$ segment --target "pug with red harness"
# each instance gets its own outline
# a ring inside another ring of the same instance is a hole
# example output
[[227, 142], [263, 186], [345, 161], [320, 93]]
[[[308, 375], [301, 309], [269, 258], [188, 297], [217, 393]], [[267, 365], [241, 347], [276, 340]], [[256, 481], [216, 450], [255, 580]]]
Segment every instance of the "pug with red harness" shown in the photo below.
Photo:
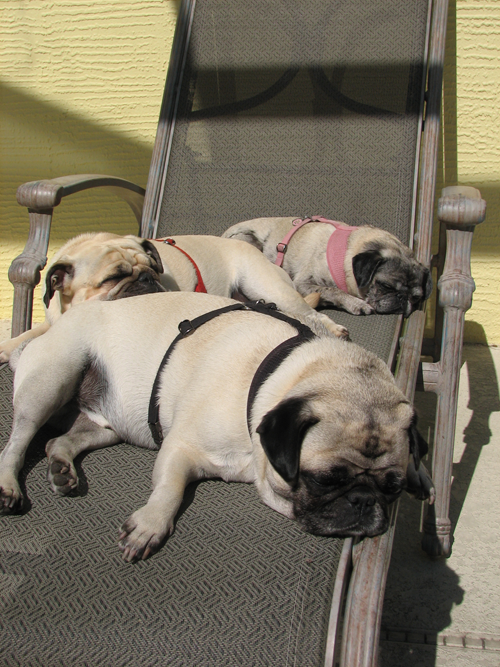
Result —
[[294, 288], [291, 280], [284, 270], [269, 263], [259, 251], [247, 243], [213, 236], [189, 235], [152, 240], [143, 239], [132, 235], [122, 236], [109, 233], [82, 234], [67, 242], [54, 257], [46, 273], [44, 298], [46, 322], [12, 339], [0, 343], [0, 362], [7, 362], [16, 347], [44, 333], [71, 307], [88, 300], [112, 300], [161, 291], [196, 291], [226, 297], [237, 295], [241, 299], [275, 302], [277, 307], [295, 317], [302, 317], [312, 326], [321, 326], [335, 336], [347, 339], [348, 331], [325, 314], [317, 313]]

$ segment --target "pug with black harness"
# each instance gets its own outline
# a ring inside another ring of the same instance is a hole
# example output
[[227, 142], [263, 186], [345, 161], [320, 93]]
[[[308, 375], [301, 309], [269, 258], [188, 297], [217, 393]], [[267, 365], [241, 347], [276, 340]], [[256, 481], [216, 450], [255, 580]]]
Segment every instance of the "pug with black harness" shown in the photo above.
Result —
[[351, 226], [319, 216], [302, 218], [283, 217], [277, 218], [259, 218], [237, 223], [224, 232], [223, 237], [245, 241], [259, 249], [272, 262], [284, 268], [293, 281], [295, 289], [314, 306], [333, 306], [355, 315], [384, 314], [399, 313], [407, 317], [431, 295], [432, 281], [429, 269], [415, 259], [412, 251], [393, 235], [382, 229], [370, 226]]
[[124, 442], [159, 451], [153, 473], [153, 491], [145, 506], [135, 511], [122, 527], [119, 546], [126, 561], [142, 559], [157, 551], [171, 530], [188, 482], [211, 477], [254, 484], [264, 503], [300, 524], [306, 530], [320, 535], [375, 536], [388, 528], [388, 507], [405, 489], [420, 499], [435, 497], [432, 482], [420, 460], [428, 447], [417, 431], [414, 410], [397, 386], [387, 366], [378, 357], [354, 344], [335, 338], [318, 326], [314, 330], [262, 303], [244, 304], [229, 299], [203, 294], [173, 292], [107, 302], [92, 300], [70, 310], [45, 333], [11, 356], [11, 365], [15, 366], [13, 431], [0, 459], [0, 510], [5, 514], [19, 511], [24, 503], [18, 480], [28, 445], [38, 429], [62, 409], [75, 411], [70, 429], [47, 444], [48, 478], [55, 494], [68, 495], [79, 486], [73, 459], [82, 452]]

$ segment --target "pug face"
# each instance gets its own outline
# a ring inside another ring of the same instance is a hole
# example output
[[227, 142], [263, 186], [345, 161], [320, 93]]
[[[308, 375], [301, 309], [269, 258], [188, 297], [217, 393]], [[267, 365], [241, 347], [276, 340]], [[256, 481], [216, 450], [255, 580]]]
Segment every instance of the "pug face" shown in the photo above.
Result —
[[432, 289], [432, 280], [430, 271], [411, 256], [400, 255], [386, 256], [381, 249], [373, 249], [355, 255], [352, 260], [353, 272], [362, 298], [380, 314], [403, 314], [406, 318], [424, 301], [430, 296]]
[[333, 536], [375, 536], [385, 532], [389, 524], [389, 505], [396, 500], [405, 489], [420, 498], [426, 497], [414, 475], [407, 475], [407, 470], [419, 469], [420, 459], [427, 451], [427, 444], [418, 433], [413, 409], [397, 389], [389, 387], [388, 395], [382, 396], [378, 406], [371, 399], [354, 406], [341, 400], [337, 402], [338, 408], [328, 415], [324, 411], [325, 402], [317, 397], [286, 399], [264, 417], [257, 430], [264, 450], [271, 464], [275, 491], [293, 504], [294, 517], [303, 529], [314, 534]]
[[150, 293], [165, 291], [159, 281], [159, 274], [163, 272], [162, 262], [154, 245], [148, 241], [132, 236], [122, 237], [111, 234], [103, 233], [92, 235], [83, 235], [71, 241], [63, 247], [47, 273], [45, 286], [44, 303], [48, 307], [55, 293], [59, 292], [62, 313], [72, 305], [91, 299], [110, 300]]

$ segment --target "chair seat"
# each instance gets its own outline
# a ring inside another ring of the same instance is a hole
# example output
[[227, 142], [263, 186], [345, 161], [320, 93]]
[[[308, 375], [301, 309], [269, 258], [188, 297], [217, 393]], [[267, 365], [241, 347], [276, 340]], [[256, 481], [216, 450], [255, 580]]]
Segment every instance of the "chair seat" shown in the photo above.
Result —
[[[29, 502], [26, 514], [0, 518], [0, 607], [0, 653], [3, 665], [78, 666], [183, 665], [321, 665], [335, 576], [343, 540], [310, 535], [301, 531], [298, 525], [262, 504], [253, 486], [212, 480], [189, 486], [174, 533], [157, 555], [144, 562], [125, 564], [116, 545], [120, 523], [148, 500], [155, 453], [124, 444], [87, 454], [79, 463], [83, 495], [63, 499], [53, 495], [46, 480], [46, 459], [43, 450], [48, 428], [32, 442], [21, 480]], [[0, 371], [2, 438], [10, 432], [12, 386], [10, 369]]]

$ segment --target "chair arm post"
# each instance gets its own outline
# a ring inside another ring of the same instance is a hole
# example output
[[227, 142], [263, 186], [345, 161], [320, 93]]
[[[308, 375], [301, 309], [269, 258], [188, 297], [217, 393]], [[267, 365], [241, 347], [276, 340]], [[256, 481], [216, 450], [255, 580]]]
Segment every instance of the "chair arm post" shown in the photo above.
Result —
[[445, 262], [442, 275], [438, 282], [439, 302], [444, 311], [440, 359], [438, 363], [423, 365], [424, 384], [427, 390], [435, 391], [438, 397], [435, 430], [432, 475], [436, 490], [436, 503], [429, 507], [424, 524], [422, 547], [433, 558], [450, 556], [452, 543], [449, 511], [455, 430], [465, 313], [470, 308], [475, 287], [470, 268], [471, 248], [474, 226], [484, 221], [486, 205], [477, 189], [460, 187], [444, 188], [438, 204], [438, 217], [446, 226], [447, 247]]
[[49, 208], [44, 210], [37, 210], [29, 209], [30, 230], [28, 240], [22, 254], [14, 259], [9, 269], [8, 276], [14, 287], [14, 297], [11, 336], [15, 337], [31, 328], [32, 322], [33, 293], [35, 287], [40, 281], [41, 270], [45, 267], [47, 260], [47, 252], [53, 209]]

